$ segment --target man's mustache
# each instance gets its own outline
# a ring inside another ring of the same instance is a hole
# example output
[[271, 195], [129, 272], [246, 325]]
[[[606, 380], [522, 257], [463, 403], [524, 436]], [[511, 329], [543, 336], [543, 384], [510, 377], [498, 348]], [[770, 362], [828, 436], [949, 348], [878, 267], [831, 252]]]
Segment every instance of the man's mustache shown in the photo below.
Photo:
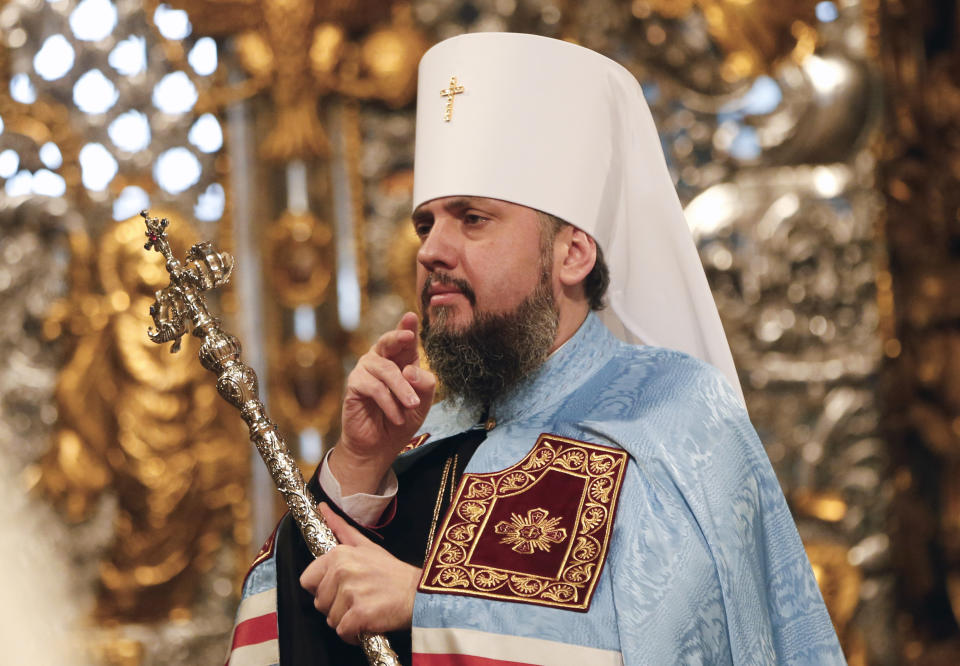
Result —
[[455, 278], [449, 275], [442, 273], [432, 273], [428, 275], [421, 292], [421, 303], [423, 311], [426, 311], [430, 298], [429, 289], [435, 285], [454, 286], [466, 297], [471, 306], [475, 306], [476, 302], [475, 294], [468, 282], [460, 278]]

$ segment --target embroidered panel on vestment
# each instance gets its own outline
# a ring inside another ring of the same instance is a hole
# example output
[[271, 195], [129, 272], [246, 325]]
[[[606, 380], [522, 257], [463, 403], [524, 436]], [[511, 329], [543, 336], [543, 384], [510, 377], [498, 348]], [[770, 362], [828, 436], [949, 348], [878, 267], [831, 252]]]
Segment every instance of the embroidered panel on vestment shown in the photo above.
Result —
[[450, 593], [581, 610], [587, 610], [607, 552], [617, 502], [628, 455], [620, 449], [544, 434], [524, 459], [506, 470], [485, 474], [465, 474], [426, 563], [419, 591]]

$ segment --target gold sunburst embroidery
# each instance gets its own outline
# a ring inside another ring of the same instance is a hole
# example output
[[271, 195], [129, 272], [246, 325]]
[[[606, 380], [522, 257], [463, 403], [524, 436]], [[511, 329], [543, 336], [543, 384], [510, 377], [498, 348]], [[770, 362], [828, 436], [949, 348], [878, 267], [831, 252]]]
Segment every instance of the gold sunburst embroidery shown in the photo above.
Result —
[[523, 554], [533, 554], [537, 549], [549, 552], [551, 543], [560, 543], [565, 539], [567, 534], [566, 529], [557, 527], [563, 517], [548, 518], [548, 511], [542, 508], [536, 508], [528, 511], [525, 518], [513, 513], [510, 521], [500, 521], [494, 528], [495, 533], [505, 535], [500, 543], [511, 546], [514, 551]]

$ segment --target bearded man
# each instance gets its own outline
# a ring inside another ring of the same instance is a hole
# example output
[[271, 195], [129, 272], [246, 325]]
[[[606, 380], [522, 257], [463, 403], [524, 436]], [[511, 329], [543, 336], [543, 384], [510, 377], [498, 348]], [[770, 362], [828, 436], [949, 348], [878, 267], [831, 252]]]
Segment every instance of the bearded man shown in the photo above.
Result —
[[[343, 545], [314, 561], [289, 518], [282, 522], [245, 584], [239, 619], [262, 628], [258, 642], [238, 624], [230, 664], [363, 664], [355, 639], [360, 632], [386, 632], [403, 663], [440, 664], [843, 663], [843, 656], [779, 486], [747, 416], [726, 340], [663, 158], [658, 136], [636, 80], [615, 62], [568, 43], [527, 35], [482, 33], [456, 37], [433, 47], [421, 61], [413, 222], [419, 238], [420, 335], [432, 373], [417, 358], [417, 316], [409, 312], [362, 357], [349, 377], [343, 405], [343, 433], [311, 484], [323, 514]], [[433, 405], [438, 376], [446, 399]]]

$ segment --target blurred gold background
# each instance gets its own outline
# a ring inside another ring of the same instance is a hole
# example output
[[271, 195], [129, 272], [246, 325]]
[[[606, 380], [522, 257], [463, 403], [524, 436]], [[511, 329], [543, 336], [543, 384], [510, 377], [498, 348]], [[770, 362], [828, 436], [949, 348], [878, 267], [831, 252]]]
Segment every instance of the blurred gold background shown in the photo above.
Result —
[[221, 403], [190, 342], [177, 356], [147, 341], [148, 306], [166, 276], [157, 254], [143, 252], [139, 209], [173, 218], [171, 238], [183, 247], [205, 238], [237, 256], [237, 276], [218, 306], [259, 374], [271, 413], [307, 470], [337, 436], [342, 378], [368, 343], [412, 305], [415, 240], [409, 226], [416, 68], [420, 55], [435, 41], [466, 31], [518, 30], [569, 39], [609, 55], [637, 74], [660, 128], [668, 159], [717, 298], [754, 420], [786, 492], [850, 664], [960, 664], [960, 3], [911, 0], [173, 0], [0, 0], [0, 461], [29, 500], [21, 512], [63, 560], [57, 575], [75, 597], [91, 664], [221, 664], [245, 565], [279, 516], [277, 501], [236, 417]]

